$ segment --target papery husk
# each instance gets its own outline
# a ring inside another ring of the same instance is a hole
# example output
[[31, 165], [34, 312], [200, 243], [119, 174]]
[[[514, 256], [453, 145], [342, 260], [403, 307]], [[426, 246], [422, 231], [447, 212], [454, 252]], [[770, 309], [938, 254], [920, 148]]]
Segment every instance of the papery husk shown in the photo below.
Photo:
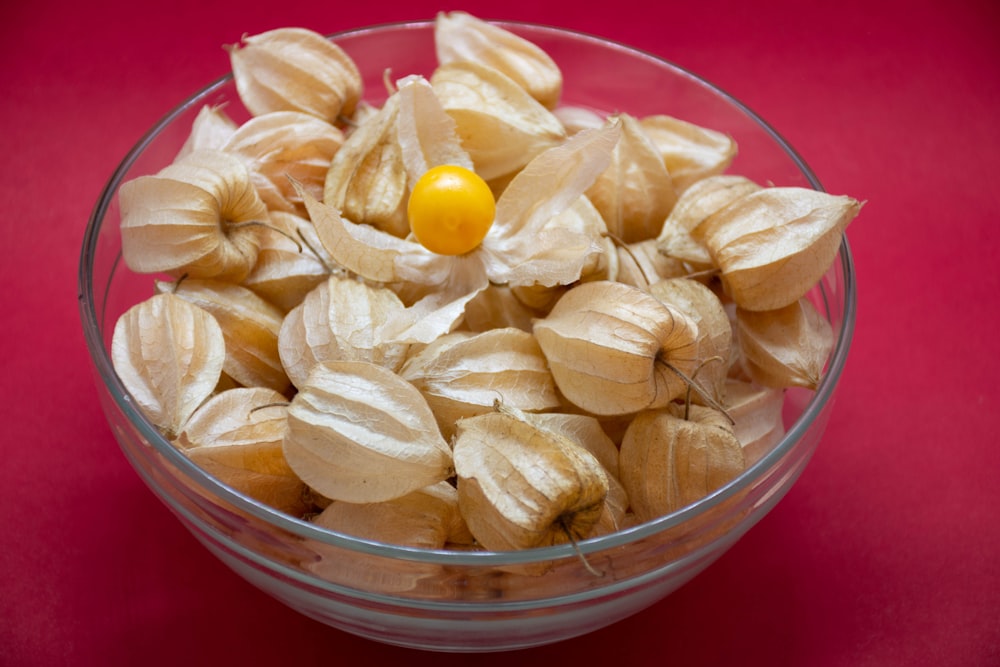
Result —
[[645, 522], [670, 513], [698, 501], [737, 477], [745, 468], [743, 450], [727, 417], [713, 408], [696, 405], [687, 406], [674, 403], [662, 409], [647, 411], [637, 415], [626, 432], [620, 451], [620, 476], [638, 520]]
[[338, 501], [332, 503], [313, 519], [313, 523], [324, 528], [367, 540], [400, 546], [429, 549], [444, 549], [448, 544], [471, 543], [472, 538], [460, 513], [457, 491], [449, 482], [443, 481], [391, 500], [375, 503], [353, 503]]
[[536, 340], [532, 334], [516, 328], [502, 328], [475, 334], [459, 332], [444, 335], [409, 358], [400, 370], [400, 375], [420, 390], [436, 417], [443, 436], [449, 440], [455, 432], [455, 424], [458, 420], [492, 411], [497, 401], [527, 411], [552, 410], [560, 405], [552, 376]]
[[701, 233], [702, 223], [710, 216], [743, 196], [761, 189], [759, 185], [742, 176], [721, 174], [696, 181], [682, 192], [666, 220], [657, 239], [657, 244], [661, 253], [688, 263], [695, 270], [704, 270], [713, 267], [713, 261]]
[[[696, 353], [700, 364], [693, 379], [716, 404], [725, 404], [726, 380], [732, 355], [733, 339], [731, 323], [721, 300], [711, 289], [700, 282], [687, 278], [673, 278], [658, 282], [650, 287], [650, 292], [654, 297], [691, 317], [697, 326], [698, 334]], [[706, 404], [701, 392], [692, 392], [690, 400], [696, 403]]]
[[462, 145], [472, 159], [476, 172], [485, 180], [489, 181], [506, 176], [521, 169], [533, 158], [546, 149], [559, 144], [566, 138], [565, 130], [557, 118], [510, 77], [491, 67], [468, 61], [454, 61], [438, 66], [430, 77], [431, 84], [445, 110], [455, 121]]
[[345, 140], [342, 131], [330, 123], [310, 114], [293, 111], [278, 111], [257, 116], [244, 123], [230, 136], [221, 149], [241, 158], [247, 166], [257, 191], [270, 211], [283, 211], [303, 216], [307, 214], [301, 198], [288, 177], [292, 178], [315, 197], [323, 197], [325, 179], [333, 157]]
[[387, 501], [447, 479], [454, 474], [450, 447], [440, 434], [433, 414], [419, 391], [395, 373], [381, 366], [366, 361], [336, 361], [317, 364], [292, 400], [288, 410], [288, 429], [284, 442], [284, 453], [289, 464], [306, 484], [331, 500], [361, 503]]
[[220, 151], [199, 150], [168, 166], [155, 175], [141, 176], [123, 183], [119, 191], [123, 259], [132, 270], [141, 273], [168, 273], [176, 277], [185, 274], [195, 278], [213, 278], [238, 282], [249, 273], [256, 261], [260, 243], [260, 223], [268, 222], [268, 213], [254, 186], [248, 170], [238, 158]]
[[409, 349], [409, 344], [392, 342], [386, 333], [386, 326], [405, 309], [394, 292], [384, 287], [373, 286], [348, 277], [332, 275], [308, 294], [303, 301], [286, 315], [279, 331], [278, 350], [283, 367], [295, 386], [302, 386], [316, 365], [323, 362], [344, 360], [367, 361], [395, 371], [403, 364]]
[[324, 182], [323, 203], [337, 209], [345, 217], [355, 223], [367, 224], [400, 238], [406, 237], [410, 232], [406, 211], [408, 192], [407, 175], [397, 135], [396, 125], [399, 113], [399, 95], [393, 93], [374, 115], [359, 126], [348, 136], [332, 160]]
[[496, 69], [512, 79], [546, 108], [555, 109], [560, 99], [562, 88], [562, 75], [558, 66], [546, 52], [535, 44], [499, 26], [491, 24], [462, 11], [437, 13], [434, 29], [436, 55], [440, 65], [458, 61], [474, 61]]
[[193, 152], [204, 149], [221, 150], [230, 137], [238, 129], [238, 124], [226, 114], [222, 106], [210, 105], [204, 105], [199, 111], [193, 123], [189, 134], [174, 161], [178, 160]]
[[686, 393], [687, 381], [698, 366], [697, 349], [698, 329], [692, 319], [638, 288], [614, 282], [596, 281], [581, 284], [568, 291], [545, 318], [535, 322], [534, 331], [561, 393], [576, 406], [595, 415], [621, 415], [663, 406]]
[[593, 203], [582, 194], [571, 206], [549, 220], [543, 228], [549, 230], [562, 229], [571, 230], [591, 239], [592, 244], [585, 256], [578, 281], [568, 284], [542, 285], [544, 284], [520, 285], [511, 288], [515, 297], [527, 307], [539, 314], [547, 313], [555, 303], [570, 287], [578, 282], [585, 282], [599, 280], [616, 280], [619, 275], [619, 258], [614, 240], [608, 237], [606, 224]]
[[689, 273], [688, 266], [680, 260], [666, 256], [659, 251], [656, 239], [645, 240], [616, 247], [619, 268], [617, 278], [619, 282], [648, 290], [650, 286], [662, 280], [681, 277]]
[[399, 335], [424, 344], [460, 325], [466, 303], [492, 283], [516, 286], [539, 284], [547, 287], [577, 281], [594, 253], [594, 236], [547, 223], [578, 201], [584, 190], [605, 168], [620, 131], [616, 124], [580, 134], [538, 155], [514, 178], [496, 204], [496, 218], [479, 247], [463, 255], [451, 256], [432, 253], [414, 240], [398, 238], [368, 225], [352, 223], [335, 208], [305, 195], [307, 209], [325, 248], [339, 264], [367, 280], [390, 285], [410, 307], [414, 324]]
[[349, 116], [340, 116], [343, 123], [342, 129], [344, 133], [345, 138], [351, 134], [359, 127], [369, 120], [377, 116], [381, 107], [363, 99], [358, 102], [353, 113]]
[[549, 412], [545, 413], [521, 413], [523, 418], [539, 427], [566, 437], [594, 455], [604, 468], [608, 478], [609, 488], [605, 503], [605, 507], [593, 530], [592, 536], [607, 534], [617, 531], [623, 526], [629, 503], [626, 491], [619, 480], [619, 452], [617, 446], [606, 433], [597, 419], [588, 415]]
[[621, 133], [620, 123], [611, 122], [600, 128], [579, 133], [562, 143], [546, 150], [534, 158], [513, 178], [496, 203], [495, 220], [479, 251], [491, 281], [516, 287], [534, 286], [556, 287], [598, 277], [586, 273], [603, 272], [602, 256], [607, 248], [603, 219], [584, 195], [585, 190], [606, 170]]
[[670, 116], [659, 114], [640, 118], [640, 125], [660, 153], [676, 191], [681, 193], [698, 180], [722, 173], [729, 167], [736, 156], [738, 149], [736, 142], [729, 135]]
[[265, 504], [294, 516], [299, 516], [311, 508], [306, 487], [285, 461], [282, 446], [286, 425], [287, 398], [274, 390], [260, 387], [231, 389], [211, 397], [188, 420], [173, 444], [184, 450], [192, 461], [227, 485]]
[[553, 113], [562, 124], [569, 136], [586, 129], [593, 129], [598, 128], [605, 124], [607, 120], [606, 116], [589, 108], [571, 105], [561, 105], [554, 109]]
[[474, 171], [472, 160], [462, 147], [454, 119], [445, 111], [429, 82], [423, 77], [412, 75], [397, 82], [399, 110], [396, 121], [396, 135], [407, 174], [408, 188], [412, 189], [427, 170], [442, 165], [455, 165]]
[[609, 232], [626, 243], [631, 243], [657, 237], [677, 198], [670, 176], [656, 148], [643, 131], [637, 120], [631, 115], [623, 113], [615, 116], [621, 122], [622, 134], [612, 154], [611, 164], [586, 192], [605, 220]]
[[116, 373], [142, 413], [169, 438], [173, 438], [199, 406], [211, 395], [220, 379], [226, 354], [223, 332], [214, 317], [205, 311], [173, 294], [157, 294], [128, 309], [116, 321], [112, 337], [111, 358]]
[[464, 318], [461, 329], [473, 332], [483, 332], [498, 328], [514, 327], [531, 333], [534, 319], [542, 314], [526, 306], [513, 292], [509, 286], [491, 284], [466, 304]]
[[794, 303], [816, 285], [832, 264], [840, 247], [845, 229], [860, 211], [861, 203], [852, 198], [799, 187], [772, 187], [750, 193], [714, 214], [704, 222], [703, 236], [714, 263], [720, 270], [723, 287], [742, 309], [758, 311], [779, 309]]
[[500, 411], [460, 420], [454, 444], [454, 456], [461, 512], [474, 538], [489, 551], [503, 551], [546, 546], [585, 539], [591, 534], [604, 509], [608, 488], [608, 479], [603, 467], [592, 454], [563, 436], [535, 426], [507, 412]]
[[310, 114], [334, 124], [340, 116], [351, 116], [364, 88], [357, 65], [343, 49], [320, 34], [304, 28], [285, 27], [243, 37], [239, 44], [227, 46], [238, 95], [249, 112], [255, 116], [277, 111], [297, 111]]
[[251, 289], [266, 300], [287, 312], [302, 302], [306, 295], [331, 275], [344, 273], [326, 253], [310, 220], [294, 214], [278, 211], [270, 211], [271, 229], [262, 229], [261, 244], [256, 263], [250, 273], [240, 284]]
[[[555, 412], [530, 413], [522, 411], [514, 411], [523, 419], [539, 427], [562, 435], [587, 450], [597, 458], [609, 476], [617, 479], [619, 475], [619, 452], [617, 446], [606, 433], [598, 419], [590, 415]], [[502, 409], [511, 410], [511, 406], [504, 402]]]
[[246, 287], [216, 280], [190, 278], [174, 282], [155, 281], [158, 292], [169, 292], [196, 305], [212, 315], [220, 325], [225, 340], [226, 356], [223, 368], [224, 372], [244, 387], [266, 387], [282, 393], [289, 389], [290, 383], [278, 355], [278, 336], [284, 315], [280, 309], [266, 301]]
[[726, 385], [726, 411], [735, 422], [733, 426], [734, 432], [743, 449], [745, 461], [747, 467], [756, 462], [772, 449], [784, 437], [785, 431], [782, 415], [784, 400], [784, 390], [777, 388], [764, 387], [751, 382], [729, 379]]
[[816, 309], [808, 299], [803, 298], [788, 306], [774, 311], [750, 311], [740, 308], [736, 310], [736, 336], [740, 349], [743, 366], [753, 381], [765, 386], [777, 388], [799, 386], [815, 390], [822, 378], [825, 366], [833, 347], [834, 338], [831, 325]]

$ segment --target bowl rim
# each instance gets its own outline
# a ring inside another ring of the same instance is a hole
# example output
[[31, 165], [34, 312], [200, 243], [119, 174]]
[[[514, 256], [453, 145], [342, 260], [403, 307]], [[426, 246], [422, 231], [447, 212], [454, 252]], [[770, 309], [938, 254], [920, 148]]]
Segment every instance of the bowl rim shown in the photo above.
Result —
[[[824, 375], [802, 413], [775, 446], [733, 480], [693, 504], [666, 515], [611, 533], [568, 544], [511, 551], [460, 551], [417, 548], [377, 542], [338, 533], [284, 513], [232, 489], [205, 472], [162, 436], [135, 405], [113, 368], [109, 351], [104, 347], [102, 326], [98, 313], [105, 313], [106, 303], [97, 304], [91, 264], [109, 206], [126, 174], [150, 143], [176, 118], [205, 99], [232, 79], [231, 71], [207, 84], [163, 115], [134, 145], [116, 167], [101, 192], [86, 224], [80, 256], [78, 275], [78, 302], [85, 340], [97, 376], [108, 390], [116, 406], [156, 451], [211, 497], [218, 496], [220, 500], [266, 523], [302, 538], [357, 552], [427, 564], [480, 566], [523, 565], [573, 558], [637, 542], [680, 525], [739, 494], [788, 455], [829, 402], [843, 372], [856, 326], [857, 300], [853, 257], [845, 234], [838, 253], [843, 281], [843, 306], [841, 326]], [[568, 37], [646, 60], [677, 73], [724, 99], [770, 136], [795, 164], [815, 190], [825, 191], [819, 180], [795, 149], [770, 125], [745, 104], [701, 76], [654, 53], [615, 40], [572, 29], [525, 21], [489, 20], [493, 24], [521, 33]], [[362, 37], [371, 33], [404, 30], [426, 30], [433, 27], [434, 19], [387, 22], [326, 34], [333, 41]], [[120, 250], [109, 275], [114, 276], [122, 262]], [[825, 286], [820, 288], [824, 299], [827, 295]]]

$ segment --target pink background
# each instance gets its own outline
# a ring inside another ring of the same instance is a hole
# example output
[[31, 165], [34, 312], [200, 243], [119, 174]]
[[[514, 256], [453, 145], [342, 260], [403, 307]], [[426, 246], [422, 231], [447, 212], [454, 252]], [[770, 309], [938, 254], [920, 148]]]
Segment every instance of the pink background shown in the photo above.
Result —
[[[0, 8], [0, 200], [6, 257], [0, 266], [3, 431], [0, 464], [0, 665], [316, 664], [499, 665], [525, 660], [567, 665], [1000, 665], [1000, 393], [997, 382], [1000, 131], [1000, 6], [992, 0], [743, 1], [570, 3], [517, 0], [441, 5], [423, 0], [367, 2], [170, 2], [168, 10], [133, 1], [77, 3], [37, 0]], [[799, 482], [776, 509], [713, 566], [677, 593], [630, 619], [579, 639], [511, 655], [456, 656], [417, 652], [371, 643], [304, 618], [252, 588], [203, 550], [129, 468], [100, 412], [80, 328], [75, 295], [79, 246], [90, 209], [120, 158], [167, 109], [229, 68], [222, 45], [270, 28], [299, 24], [324, 33], [386, 21], [430, 18], [440, 9], [465, 9], [479, 16], [556, 24], [633, 44], [691, 69], [747, 103], [795, 146], [829, 191], [868, 200], [848, 234], [857, 264], [860, 300], [856, 339], [826, 436]]]

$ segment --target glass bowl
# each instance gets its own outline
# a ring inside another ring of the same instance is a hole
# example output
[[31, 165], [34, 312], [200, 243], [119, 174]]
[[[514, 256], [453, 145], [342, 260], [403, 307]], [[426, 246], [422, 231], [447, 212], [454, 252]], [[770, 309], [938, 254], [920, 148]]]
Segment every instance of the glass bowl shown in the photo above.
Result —
[[[589, 568], [571, 544], [507, 553], [436, 551], [391, 546], [337, 534], [275, 510], [231, 489], [200, 469], [162, 437], [140, 411], [113, 370], [109, 350], [114, 322], [123, 311], [151, 295], [151, 277], [131, 273], [121, 260], [117, 190], [124, 181], [160, 170], [174, 159], [203, 104], [223, 104], [235, 121], [246, 119], [230, 76], [212, 83], [168, 113], [127, 154], [100, 195], [84, 236], [79, 273], [81, 317], [103, 409], [123, 453], [148, 486], [207, 549], [250, 583], [307, 616], [350, 633], [391, 644], [440, 651], [494, 651], [535, 646], [563, 640], [612, 624], [663, 598], [704, 570], [772, 509], [796, 481], [817, 446], [826, 425], [854, 329], [856, 295], [852, 259], [845, 240], [832, 267], [809, 296], [832, 325], [836, 343], [824, 378], [816, 391], [788, 390], [784, 404], [785, 436], [730, 483], [701, 500], [668, 516], [577, 544]], [[608, 112], [623, 111], [638, 116], [663, 113], [732, 135], [741, 149], [730, 170], [761, 183], [822, 188], [810, 169], [778, 134], [744, 105], [690, 72], [650, 54], [603, 39], [551, 27], [511, 22], [499, 24], [543, 47], [561, 67], [564, 77], [563, 102]], [[383, 72], [430, 75], [434, 67], [433, 21], [375, 26], [330, 36], [360, 65], [369, 102], [381, 103]]]

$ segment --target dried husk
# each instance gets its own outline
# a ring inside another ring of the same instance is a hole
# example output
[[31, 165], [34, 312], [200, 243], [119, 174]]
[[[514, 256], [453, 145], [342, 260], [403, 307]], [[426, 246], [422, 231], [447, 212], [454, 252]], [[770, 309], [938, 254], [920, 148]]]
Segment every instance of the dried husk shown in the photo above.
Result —
[[489, 181], [504, 177], [522, 168], [533, 158], [546, 149], [559, 144], [566, 138], [565, 130], [557, 118], [514, 80], [492, 67], [469, 61], [455, 61], [439, 65], [430, 77], [431, 84], [445, 110], [455, 121], [460, 142], [471, 158], [477, 173], [485, 180]]
[[564, 295], [545, 318], [536, 321], [533, 329], [560, 391], [574, 405], [595, 415], [620, 415], [663, 406], [686, 393], [687, 381], [698, 366], [697, 348], [698, 330], [692, 319], [638, 288], [614, 282], [597, 281], [579, 284]]
[[222, 146], [221, 150], [234, 154], [244, 160], [256, 188], [266, 206], [272, 211], [283, 211], [300, 215], [307, 214], [302, 200], [289, 178], [293, 179], [314, 196], [318, 198], [323, 196], [325, 180], [333, 157], [345, 140], [342, 131], [328, 122], [310, 114], [292, 111], [277, 111], [254, 117], [239, 127]]
[[309, 220], [294, 214], [280, 211], [270, 211], [270, 228], [262, 229], [261, 244], [256, 263], [250, 273], [241, 283], [286, 312], [300, 304], [307, 294], [334, 273], [343, 273], [325, 252], [313, 226]]
[[578, 280], [568, 283], [519, 285], [512, 288], [512, 292], [520, 302], [537, 313], [542, 314], [547, 313], [555, 303], [570, 287], [578, 282], [585, 282], [599, 280], [615, 280], [619, 274], [619, 259], [614, 240], [608, 237], [605, 222], [593, 204], [585, 195], [581, 195], [571, 206], [550, 219], [542, 228], [553, 234], [556, 230], [568, 230], [591, 240], [590, 249], [585, 253]]
[[438, 62], [444, 64], [459, 61], [474, 61], [496, 69], [512, 79], [545, 107], [555, 110], [560, 99], [562, 88], [562, 75], [558, 66], [546, 52], [535, 44], [501, 27], [488, 23], [465, 12], [438, 12], [435, 22], [435, 45]]
[[406, 204], [408, 193], [407, 175], [397, 134], [397, 120], [399, 115], [400, 99], [398, 94], [392, 94], [375, 114], [359, 126], [348, 136], [332, 160], [324, 182], [322, 203], [337, 209], [348, 220], [361, 224], [367, 224], [400, 238], [405, 238], [410, 232], [406, 213]]
[[[697, 355], [700, 365], [692, 379], [718, 404], [725, 403], [726, 381], [732, 356], [733, 340], [732, 325], [721, 299], [708, 287], [702, 283], [688, 278], [673, 278], [658, 282], [650, 287], [650, 292], [654, 297], [691, 317], [697, 326]], [[690, 399], [694, 402], [704, 404], [701, 392], [692, 392]]]
[[369, 285], [352, 278], [332, 275], [308, 294], [300, 305], [289, 311], [282, 322], [278, 336], [278, 350], [283, 367], [295, 386], [302, 386], [316, 365], [323, 362], [346, 360], [365, 361], [383, 366], [393, 371], [398, 370], [407, 356], [409, 344], [393, 342], [386, 332], [386, 326], [405, 309], [397, 295], [387, 288]]
[[736, 310], [736, 335], [744, 368], [754, 381], [764, 386], [777, 388], [799, 386], [815, 390], [822, 378], [825, 366], [833, 347], [833, 334], [831, 325], [816, 309], [808, 299], [803, 298], [788, 306], [774, 311], [750, 311], [740, 308]]
[[466, 304], [463, 323], [461, 329], [473, 332], [483, 332], [498, 328], [514, 327], [531, 333], [534, 318], [541, 314], [526, 306], [513, 292], [509, 286], [491, 284]]
[[185, 274], [197, 278], [213, 278], [238, 282], [249, 273], [256, 261], [260, 243], [260, 224], [268, 221], [268, 213], [254, 186], [248, 170], [238, 158], [220, 151], [200, 150], [188, 155], [154, 175], [142, 176], [123, 183], [119, 191], [123, 259], [132, 270], [141, 273], [168, 273], [176, 277]]
[[173, 438], [199, 406], [212, 394], [220, 378], [226, 353], [222, 330], [215, 318], [205, 311], [173, 294], [159, 294], [151, 297], [126, 310], [116, 322], [112, 337], [111, 356], [116, 373], [145, 416], [169, 438]]
[[784, 390], [777, 388], [764, 387], [751, 382], [733, 379], [728, 379], [726, 387], [726, 411], [735, 422], [733, 426], [734, 432], [743, 449], [747, 468], [760, 459], [780, 441], [785, 433], [782, 413], [784, 402]]
[[419, 326], [406, 334], [419, 342], [428, 342], [458, 325], [466, 304], [491, 283], [500, 284], [549, 286], [577, 281], [594, 252], [594, 237], [563, 226], [546, 226], [551, 220], [578, 201], [584, 190], [605, 168], [620, 131], [615, 124], [579, 135], [538, 155], [515, 177], [497, 202], [494, 222], [479, 247], [463, 255], [451, 256], [432, 253], [417, 242], [396, 237], [367, 225], [357, 224], [343, 217], [336, 208], [304, 195], [310, 217], [326, 250], [340, 265], [366, 279], [392, 286], [413, 309], [414, 322]]
[[471, 159], [462, 147], [455, 122], [442, 106], [429, 82], [423, 77], [411, 75], [398, 82], [399, 111], [396, 121], [396, 135], [407, 174], [409, 189], [413, 188], [418, 180], [428, 169], [441, 165], [457, 165], [473, 171], [474, 167]]
[[492, 411], [497, 400], [525, 411], [541, 411], [557, 408], [560, 403], [552, 376], [536, 340], [532, 334], [516, 328], [502, 328], [475, 334], [459, 332], [444, 335], [409, 358], [400, 370], [400, 375], [420, 390], [436, 417], [443, 436], [449, 440], [454, 433], [456, 422], [460, 419]]
[[715, 409], [697, 405], [686, 406], [674, 403], [662, 409], [646, 411], [636, 416], [626, 432], [620, 449], [620, 475], [636, 517], [643, 522], [665, 515], [698, 501], [737, 477], [745, 468], [742, 448], [727, 417]]
[[546, 413], [521, 413], [523, 418], [541, 428], [558, 434], [567, 438], [592, 453], [602, 465], [608, 477], [609, 488], [604, 509], [594, 528], [593, 535], [607, 534], [619, 530], [624, 524], [629, 503], [626, 491], [619, 480], [619, 449], [606, 433], [597, 419], [589, 415], [548, 412]]
[[603, 114], [597, 112], [589, 108], [571, 105], [561, 105], [553, 110], [553, 114], [557, 117], [564, 127], [568, 135], [572, 135], [582, 130], [598, 128], [605, 124], [607, 117]]
[[656, 237], [660, 233], [663, 223], [676, 201], [676, 196], [670, 176], [658, 151], [643, 131], [635, 117], [623, 113], [616, 116], [622, 127], [621, 137], [613, 152], [610, 165], [586, 192], [605, 220], [609, 232], [627, 244]]
[[563, 436], [535, 426], [509, 412], [500, 411], [460, 420], [454, 444], [454, 459], [461, 512], [472, 534], [480, 545], [494, 552], [546, 546], [584, 539], [591, 534], [604, 509], [609, 486], [607, 476], [601, 463], [589, 452]]
[[642, 117], [639, 122], [642, 128], [661, 154], [676, 191], [680, 193], [698, 180], [724, 172], [731, 164], [737, 153], [738, 147], [732, 137], [723, 133], [663, 114]]
[[692, 184], [682, 192], [666, 220], [657, 239], [657, 244], [661, 253], [688, 263], [695, 271], [708, 269], [713, 266], [712, 259], [701, 233], [702, 223], [710, 216], [743, 196], [761, 189], [759, 185], [742, 176], [723, 174], [704, 178]]
[[662, 280], [681, 277], [689, 273], [687, 265], [679, 260], [665, 255], [659, 251], [656, 239], [647, 239], [622, 246], [616, 246], [619, 267], [617, 278], [619, 282], [648, 290], [651, 286]]
[[174, 160], [178, 160], [195, 151], [204, 149], [221, 150], [230, 137], [238, 129], [238, 124], [227, 115], [221, 106], [203, 105], [192, 124], [191, 130], [184, 144]]
[[277, 111], [297, 111], [311, 114], [333, 124], [341, 116], [351, 116], [364, 88], [356, 63], [341, 48], [320, 34], [304, 28], [286, 27], [242, 37], [241, 43], [225, 47], [229, 53], [233, 77], [239, 97], [249, 112], [255, 116]]
[[737, 304], [748, 311], [775, 310], [792, 304], [814, 287], [831, 265], [841, 244], [844, 231], [860, 210], [861, 203], [852, 198], [799, 187], [772, 187], [750, 193], [717, 212], [704, 222], [704, 239], [715, 265], [720, 269], [723, 286]]
[[454, 473], [450, 448], [440, 434], [433, 414], [418, 390], [395, 373], [381, 366], [366, 361], [337, 361], [317, 364], [288, 407], [288, 428], [284, 442], [284, 453], [289, 465], [306, 484], [330, 500], [360, 503], [387, 501], [447, 479]]
[[255, 387], [231, 389], [217, 394], [209, 399], [192, 415], [174, 442], [194, 462], [227, 485], [278, 510], [298, 516], [310, 509], [306, 486], [290, 468], [284, 458], [282, 444], [286, 427], [287, 398], [271, 389]]
[[491, 281], [518, 287], [534, 285], [548, 287], [571, 284], [585, 278], [585, 272], [603, 272], [601, 256], [606, 248], [603, 221], [593, 205], [584, 196], [584, 192], [607, 167], [621, 134], [620, 124], [613, 122], [599, 128], [579, 133], [562, 143], [546, 150], [534, 158], [513, 178], [496, 203], [496, 218], [479, 251]]
[[394, 499], [376, 503], [353, 503], [338, 501], [331, 504], [313, 519], [313, 523], [324, 528], [367, 540], [407, 547], [430, 549], [444, 549], [448, 544], [470, 543], [472, 539], [459, 510], [458, 493], [449, 482], [440, 482]]
[[243, 387], [266, 387], [282, 393], [289, 389], [290, 383], [278, 353], [278, 336], [284, 313], [249, 289], [240, 285], [214, 280], [188, 278], [174, 282], [155, 281], [158, 292], [169, 292], [196, 305], [212, 315], [220, 325], [226, 345], [226, 355], [223, 371]]

